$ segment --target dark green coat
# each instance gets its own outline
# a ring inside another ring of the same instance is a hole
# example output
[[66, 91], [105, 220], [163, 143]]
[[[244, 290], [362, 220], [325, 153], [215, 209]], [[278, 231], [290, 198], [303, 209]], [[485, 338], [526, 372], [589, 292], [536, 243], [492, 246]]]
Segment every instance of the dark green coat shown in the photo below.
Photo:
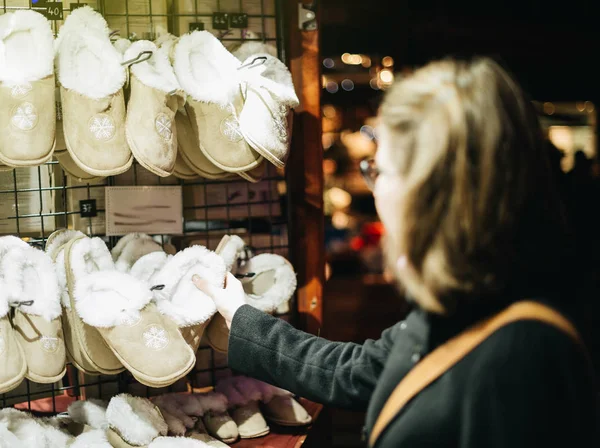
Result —
[[[596, 419], [594, 397], [585, 361], [570, 338], [558, 330], [540, 322], [526, 321], [511, 324], [499, 330], [410, 402], [379, 439], [376, 447], [447, 447], [468, 448], [595, 447], [600, 446], [592, 441]], [[312, 400], [332, 406], [354, 410], [367, 410], [365, 437], [369, 434], [385, 402], [398, 383], [423, 356], [476, 321], [490, 314], [491, 310], [468, 313], [451, 319], [430, 315], [420, 310], [412, 311], [405, 320], [384, 331], [379, 340], [368, 340], [363, 344], [331, 342], [299, 331], [287, 323], [244, 305], [233, 318], [229, 346], [229, 366], [236, 371], [276, 385]]]

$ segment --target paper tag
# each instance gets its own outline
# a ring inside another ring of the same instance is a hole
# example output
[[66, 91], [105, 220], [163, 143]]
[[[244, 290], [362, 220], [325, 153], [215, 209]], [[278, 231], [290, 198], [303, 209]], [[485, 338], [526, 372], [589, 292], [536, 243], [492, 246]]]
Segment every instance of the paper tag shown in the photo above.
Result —
[[133, 232], [138, 232], [150, 234], [183, 234], [183, 211], [181, 186], [131, 186], [129, 187], [106, 187], [106, 236], [113, 236], [123, 235]]
[[226, 13], [213, 13], [212, 20], [212, 25], [213, 29], [218, 30], [227, 30], [229, 29], [228, 18], [228, 14]]
[[248, 27], [248, 15], [245, 13], [231, 13], [229, 16], [229, 23], [231, 28], [239, 28], [244, 29]]

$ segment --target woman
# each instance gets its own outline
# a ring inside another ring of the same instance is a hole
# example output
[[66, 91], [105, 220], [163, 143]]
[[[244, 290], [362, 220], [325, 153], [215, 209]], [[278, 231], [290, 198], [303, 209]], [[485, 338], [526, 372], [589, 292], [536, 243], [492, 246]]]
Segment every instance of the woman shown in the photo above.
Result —
[[[561, 209], [553, 184], [548, 158], [535, 112], [515, 81], [495, 62], [482, 58], [466, 62], [449, 60], [432, 63], [395, 84], [387, 94], [380, 110], [379, 148], [374, 162], [365, 170], [373, 186], [378, 212], [387, 232], [386, 249], [389, 267], [416, 305], [406, 320], [384, 331], [380, 339], [362, 344], [329, 342], [297, 330], [244, 304], [243, 288], [231, 275], [222, 291], [195, 279], [197, 286], [211, 296], [230, 327], [229, 364], [235, 370], [328, 405], [367, 411], [366, 435], [370, 434], [385, 403], [403, 377], [434, 349], [475, 324], [526, 298], [544, 302], [568, 317], [569, 296], [562, 286], [564, 273], [570, 262]], [[587, 361], [572, 338], [550, 324], [526, 319], [500, 328], [410, 401], [378, 437], [376, 447], [570, 447], [591, 446], [595, 421], [595, 401]]]

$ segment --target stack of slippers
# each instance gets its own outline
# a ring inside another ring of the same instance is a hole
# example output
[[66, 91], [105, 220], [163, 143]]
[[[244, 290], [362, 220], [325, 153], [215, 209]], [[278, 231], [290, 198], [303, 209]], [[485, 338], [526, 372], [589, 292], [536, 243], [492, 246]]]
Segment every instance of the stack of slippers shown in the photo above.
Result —
[[[297, 280], [295, 272], [290, 262], [280, 255], [264, 253], [249, 257], [248, 245], [237, 235], [224, 235], [215, 252], [222, 257], [228, 271], [240, 278], [246, 293], [246, 303], [262, 311], [272, 314], [283, 304], [290, 300], [295, 292], [297, 285]], [[208, 325], [204, 334], [204, 341], [218, 352], [228, 353], [229, 330], [223, 318], [217, 313]]]
[[25, 378], [38, 383], [48, 384], [58, 382], [66, 372], [65, 343], [61, 321], [60, 292], [52, 260], [42, 251], [34, 248], [17, 237], [8, 236], [0, 238], [0, 393], [5, 393], [17, 387]]
[[[119, 448], [143, 447], [152, 448], [202, 448], [211, 447], [218, 448], [227, 446], [207, 434], [203, 429], [202, 420], [197, 418], [192, 419], [185, 414], [186, 419], [192, 421], [185, 426], [183, 421], [149, 399], [120, 394], [112, 398], [109, 403], [98, 400], [81, 401], [71, 404], [68, 410], [68, 418], [72, 421], [71, 432], [78, 432], [94, 430], [103, 432], [112, 447]], [[195, 399], [196, 403], [202, 402], [200, 398]], [[181, 411], [176, 409], [178, 415], [182, 415]]]
[[234, 376], [218, 381], [215, 390], [226, 396], [229, 406], [229, 412], [238, 429], [240, 438], [247, 439], [261, 437], [271, 432], [267, 421], [283, 426], [305, 426], [311, 423], [312, 419], [308, 413], [300, 403], [296, 401], [291, 393], [282, 389], [272, 386], [260, 381], [243, 376]]
[[0, 15], [0, 105], [0, 164], [9, 168], [41, 165], [51, 158], [55, 147], [56, 112], [55, 103], [55, 80], [53, 58], [54, 37], [50, 23], [44, 16], [31, 10], [18, 10]]

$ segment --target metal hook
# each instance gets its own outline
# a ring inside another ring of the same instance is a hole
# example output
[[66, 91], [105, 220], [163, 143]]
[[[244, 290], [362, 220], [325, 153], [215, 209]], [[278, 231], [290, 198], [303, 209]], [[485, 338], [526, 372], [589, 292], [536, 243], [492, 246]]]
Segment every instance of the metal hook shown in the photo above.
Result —
[[[255, 58], [250, 62], [245, 64], [244, 64], [239, 67], [238, 66], [238, 70], [249, 67], [254, 68], [262, 65], [266, 63], [268, 57], [264, 56], [259, 56]], [[256, 61], [261, 61], [260, 63], [255, 65]]]
[[242, 274], [236, 273], [238, 274], [234, 274], [235, 277], [239, 279], [247, 278], [251, 278], [255, 276], [257, 274], [250, 272], [248, 273]]
[[140, 53], [134, 58], [124, 62], [123, 61], [121, 65], [125, 66], [132, 65], [149, 60], [152, 56], [153, 52], [149, 50], [147, 50]]
[[119, 31], [118, 29], [113, 31], [109, 34], [109, 38], [111, 38], [117, 35], [119, 35], [120, 31], [120, 29]]
[[150, 288], [151, 291], [159, 290], [163, 290], [165, 287], [165, 285], [155, 285]]
[[22, 306], [29, 306], [33, 305], [34, 301], [35, 300], [28, 300], [30, 301], [14, 302], [10, 302], [9, 304], [11, 307], [18, 308]]

